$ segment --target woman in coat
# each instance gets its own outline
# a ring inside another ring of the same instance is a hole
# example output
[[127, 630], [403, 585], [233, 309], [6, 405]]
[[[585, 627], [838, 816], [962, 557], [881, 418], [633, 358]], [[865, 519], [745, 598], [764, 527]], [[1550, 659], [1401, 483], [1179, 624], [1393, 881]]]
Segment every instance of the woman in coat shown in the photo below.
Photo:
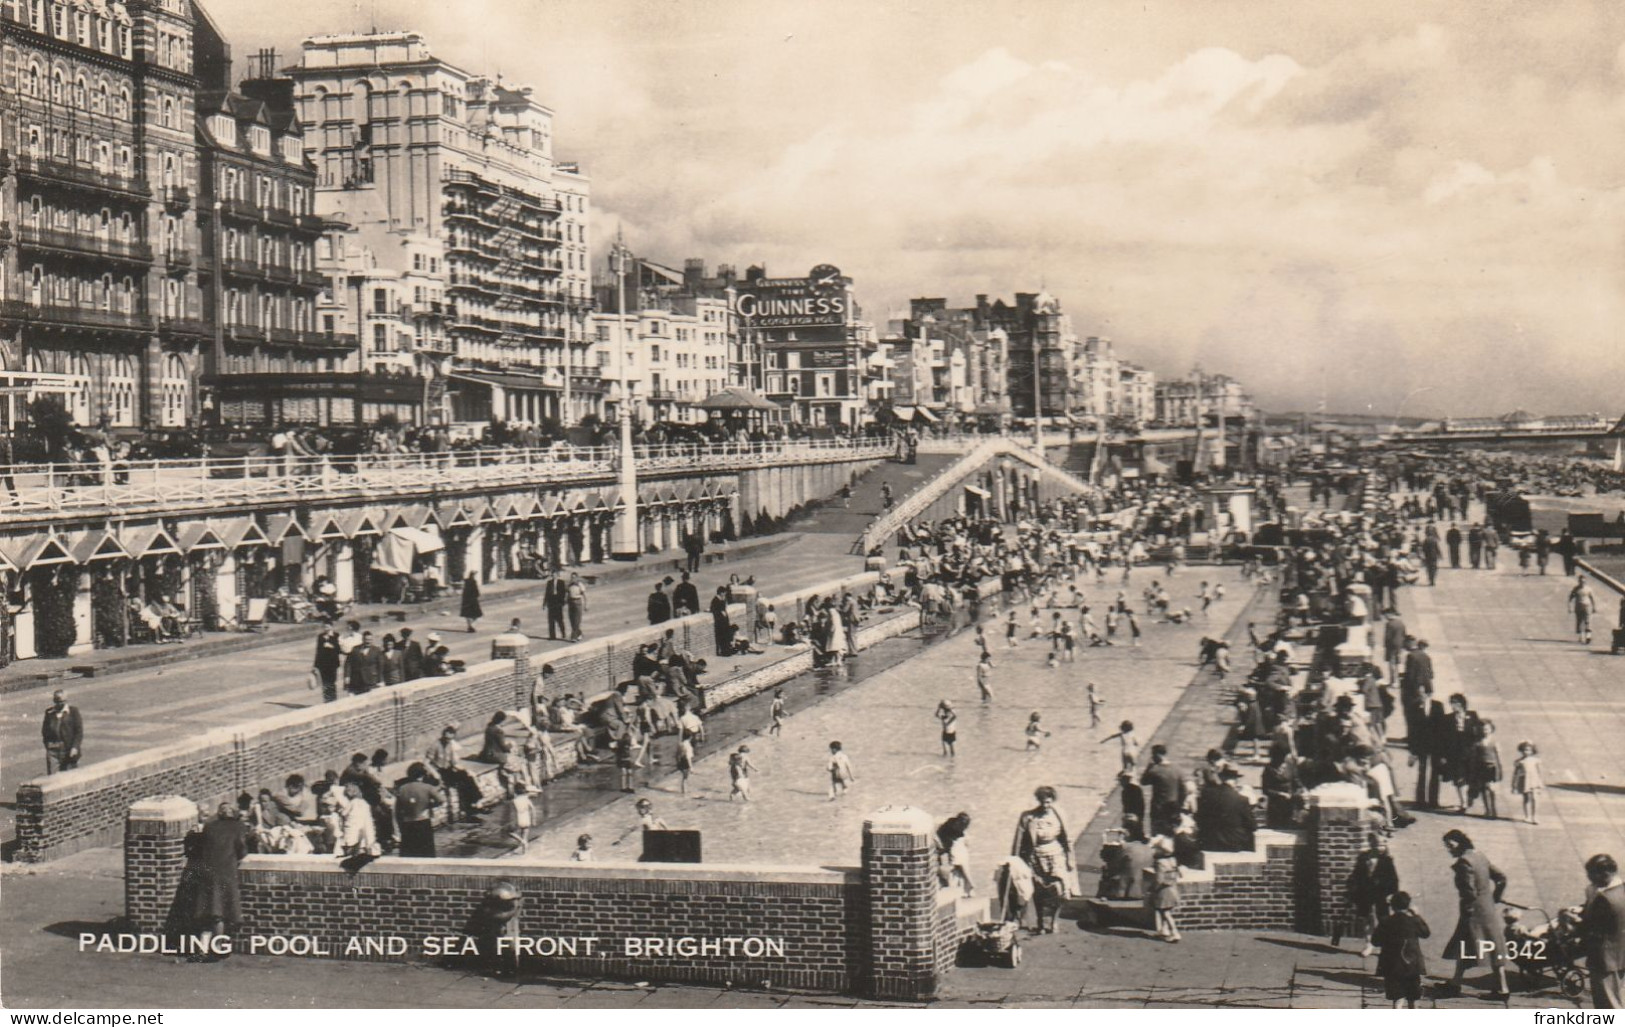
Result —
[[339, 633], [329, 622], [318, 635], [313, 663], [313, 668], [320, 680], [324, 703], [336, 701], [338, 676], [343, 660], [343, 656]]
[[241, 906], [238, 865], [247, 852], [247, 832], [239, 817], [238, 807], [229, 803], [221, 803], [215, 818], [204, 824], [201, 830], [188, 838], [188, 854], [196, 856], [192, 919], [203, 938], [230, 934], [241, 921]]
[[1495, 974], [1495, 991], [1491, 993], [1494, 998], [1508, 995], [1508, 986], [1502, 950], [1506, 941], [1497, 906], [1507, 882], [1505, 876], [1480, 852], [1474, 848], [1471, 839], [1461, 830], [1451, 830], [1443, 836], [1444, 844], [1454, 859], [1452, 866], [1459, 903], [1458, 921], [1445, 950], [1445, 958], [1456, 960], [1456, 968], [1447, 993], [1457, 994], [1468, 967], [1486, 957]]
[[1055, 914], [1061, 900], [1071, 895], [1073, 890], [1072, 879], [1074, 868], [1070, 843], [1061, 814], [1056, 807], [1057, 792], [1054, 788], [1046, 785], [1034, 790], [1038, 806], [1021, 814], [1012, 845], [1012, 855], [1019, 857], [1031, 868], [1037, 885], [1039, 933], [1053, 933]]
[[480, 600], [480, 592], [475, 575], [471, 573], [464, 578], [461, 601], [460, 615], [465, 620], [469, 634], [475, 632], [475, 623], [484, 616]]

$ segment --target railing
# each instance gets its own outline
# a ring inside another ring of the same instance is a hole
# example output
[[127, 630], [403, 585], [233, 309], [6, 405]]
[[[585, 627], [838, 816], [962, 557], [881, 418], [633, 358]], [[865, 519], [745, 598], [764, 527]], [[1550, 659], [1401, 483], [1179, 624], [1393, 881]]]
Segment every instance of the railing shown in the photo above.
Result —
[[[326, 457], [302, 456], [135, 461], [117, 465], [43, 464], [0, 467], [0, 512], [18, 513], [175, 511], [290, 502], [387, 499], [390, 494], [533, 487], [612, 478], [618, 466], [618, 451], [613, 447], [574, 447], [562, 444], [543, 449], [478, 449], [439, 453], [368, 454]], [[633, 451], [639, 472], [676, 471], [703, 473], [794, 463], [823, 463], [884, 457], [893, 446], [885, 439], [859, 439], [640, 446]]]
[[300, 269], [295, 272], [296, 281], [300, 286], [308, 288], [325, 288], [327, 284], [327, 276], [321, 272], [307, 269]]
[[191, 205], [191, 194], [188, 188], [181, 186], [170, 186], [165, 188], [164, 199], [166, 206], [172, 209], [185, 209]]
[[93, 233], [75, 230], [41, 228], [24, 221], [19, 227], [19, 242], [25, 246], [34, 246], [77, 253], [148, 262], [152, 260], [152, 248], [146, 243], [101, 238]]
[[151, 197], [151, 187], [142, 179], [93, 168], [83, 168], [70, 162], [27, 155], [17, 157], [16, 168], [18, 174], [51, 183], [66, 183], [93, 190], [145, 197]]
[[153, 327], [152, 317], [143, 313], [103, 310], [90, 307], [22, 304], [19, 309], [22, 316], [37, 322], [82, 327], [125, 329], [144, 331], [151, 331]]

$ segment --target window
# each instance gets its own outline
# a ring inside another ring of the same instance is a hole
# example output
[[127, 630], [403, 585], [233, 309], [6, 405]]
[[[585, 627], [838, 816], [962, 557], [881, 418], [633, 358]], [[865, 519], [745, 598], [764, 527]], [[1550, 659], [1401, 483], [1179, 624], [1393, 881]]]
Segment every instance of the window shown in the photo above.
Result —
[[163, 406], [161, 415], [164, 426], [173, 427], [184, 425], [190, 398], [190, 383], [184, 358], [177, 354], [166, 354], [164, 358], [161, 384], [162, 402]]
[[33, 31], [42, 33], [46, 30], [45, 0], [29, 0], [29, 25]]
[[59, 38], [67, 38], [68, 34], [67, 19], [67, 9], [62, 3], [52, 5], [52, 25], [53, 33]]
[[52, 101], [58, 103], [64, 102], [65, 98], [65, 89], [63, 73], [59, 70], [53, 71], [52, 82]]
[[76, 15], [76, 37], [79, 45], [87, 47], [91, 46], [91, 30], [89, 13], [79, 11]]
[[373, 309], [375, 313], [387, 313], [388, 309], [388, 294], [386, 289], [375, 289], [373, 295]]
[[109, 113], [110, 94], [106, 81], [100, 81], [93, 99], [93, 110], [98, 113]]
[[162, 102], [161, 115], [161, 123], [163, 127], [170, 128], [176, 127], [174, 122], [175, 116], [175, 107], [174, 102], [171, 98], [165, 97]]
[[413, 271], [423, 271], [425, 264], [424, 255], [420, 253], [413, 253]]
[[386, 326], [382, 325], [375, 325], [373, 328], [373, 352], [378, 353], [387, 352], [388, 342], [388, 331]]

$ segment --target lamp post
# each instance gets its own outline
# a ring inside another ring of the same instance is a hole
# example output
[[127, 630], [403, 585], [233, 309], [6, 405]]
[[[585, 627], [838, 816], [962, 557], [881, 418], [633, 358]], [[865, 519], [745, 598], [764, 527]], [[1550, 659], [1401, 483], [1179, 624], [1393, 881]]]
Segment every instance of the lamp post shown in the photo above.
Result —
[[1040, 369], [1042, 352], [1042, 332], [1035, 328], [1033, 350], [1033, 375], [1035, 408], [1034, 413], [1034, 444], [1039, 453], [1043, 453], [1043, 423], [1042, 398], [1043, 394], [1041, 373]]
[[638, 529], [637, 488], [632, 429], [631, 386], [628, 376], [625, 305], [625, 276], [631, 255], [618, 236], [610, 256], [611, 268], [617, 280], [617, 352], [621, 383], [621, 400], [618, 413], [620, 439], [618, 469], [621, 507], [612, 529], [612, 558], [619, 560], [637, 560], [641, 552]]

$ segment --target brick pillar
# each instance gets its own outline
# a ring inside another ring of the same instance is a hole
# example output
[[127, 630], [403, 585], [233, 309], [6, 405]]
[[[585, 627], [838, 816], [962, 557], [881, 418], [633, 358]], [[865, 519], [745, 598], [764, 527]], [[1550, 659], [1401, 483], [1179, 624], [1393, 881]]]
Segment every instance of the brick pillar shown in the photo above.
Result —
[[1310, 863], [1314, 873], [1314, 906], [1310, 916], [1302, 918], [1312, 933], [1329, 933], [1332, 926], [1348, 915], [1347, 883], [1357, 856], [1365, 848], [1367, 831], [1371, 828], [1369, 809], [1370, 802], [1364, 789], [1352, 784], [1328, 784], [1309, 792], [1309, 820], [1312, 857]]
[[744, 603], [745, 609], [744, 621], [740, 624], [740, 631], [745, 637], [754, 638], [760, 603], [759, 590], [753, 586], [736, 585], [732, 588], [733, 602]]
[[536, 676], [531, 667], [529, 637], [520, 633], [505, 633], [493, 639], [491, 646], [491, 660], [514, 660], [515, 669], [514, 683], [516, 704], [519, 709], [529, 709], [536, 685]]
[[925, 811], [909, 807], [887, 807], [872, 814], [865, 822], [862, 843], [862, 871], [869, 912], [869, 983], [872, 996], [884, 998], [921, 999], [933, 995], [937, 985], [934, 932], [935, 899], [938, 888], [932, 819]]
[[124, 851], [126, 916], [136, 931], [158, 934], [163, 931], [185, 866], [184, 838], [198, 820], [197, 807], [192, 801], [180, 796], [157, 796], [139, 800], [130, 807], [127, 814]]

